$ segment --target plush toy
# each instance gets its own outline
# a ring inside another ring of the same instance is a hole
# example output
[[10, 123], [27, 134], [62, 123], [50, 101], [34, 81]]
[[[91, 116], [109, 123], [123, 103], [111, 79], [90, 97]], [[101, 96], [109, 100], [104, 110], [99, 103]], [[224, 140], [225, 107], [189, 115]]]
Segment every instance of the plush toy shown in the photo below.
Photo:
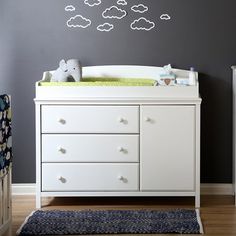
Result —
[[82, 68], [79, 60], [75, 59], [71, 59], [66, 62], [65, 60], [61, 60], [59, 64], [59, 68], [56, 70], [55, 71], [52, 76], [51, 79], [52, 82], [68, 82], [72, 77], [73, 81], [79, 82], [81, 80], [82, 76]]

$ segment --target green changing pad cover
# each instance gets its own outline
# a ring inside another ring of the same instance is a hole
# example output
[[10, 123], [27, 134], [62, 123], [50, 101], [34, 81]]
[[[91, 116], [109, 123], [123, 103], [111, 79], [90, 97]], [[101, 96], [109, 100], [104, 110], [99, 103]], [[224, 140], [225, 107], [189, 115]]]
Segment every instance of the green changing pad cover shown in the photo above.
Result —
[[146, 79], [126, 78], [120, 78], [102, 77], [85, 77], [87, 78], [83, 78], [82, 81], [78, 82], [50, 82], [42, 81], [38, 84], [41, 86], [154, 86], [156, 81], [156, 80], [150, 79]]

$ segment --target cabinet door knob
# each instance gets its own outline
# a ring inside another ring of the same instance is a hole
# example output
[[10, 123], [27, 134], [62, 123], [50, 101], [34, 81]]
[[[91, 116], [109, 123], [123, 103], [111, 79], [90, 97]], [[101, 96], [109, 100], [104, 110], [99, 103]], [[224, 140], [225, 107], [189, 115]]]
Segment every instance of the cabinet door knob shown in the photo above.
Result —
[[59, 147], [58, 149], [58, 153], [59, 152], [63, 154], [67, 153], [66, 152], [66, 149], [65, 149], [61, 147]]
[[58, 121], [59, 123], [64, 125], [66, 122], [66, 120], [62, 118], [59, 118]]
[[151, 118], [147, 117], [146, 117], [143, 119], [147, 122], [150, 122], [151, 120]]

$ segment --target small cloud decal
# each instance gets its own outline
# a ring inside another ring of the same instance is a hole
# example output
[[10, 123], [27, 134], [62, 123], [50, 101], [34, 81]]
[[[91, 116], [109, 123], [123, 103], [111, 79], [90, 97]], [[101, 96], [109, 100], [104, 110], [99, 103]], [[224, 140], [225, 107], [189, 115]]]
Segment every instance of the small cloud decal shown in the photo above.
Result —
[[101, 0], [84, 0], [84, 3], [89, 6], [91, 7], [100, 5], [101, 4]]
[[132, 30], [142, 30], [149, 31], [155, 27], [155, 23], [150, 21], [143, 17], [140, 18], [132, 22], [130, 26]]
[[126, 11], [121, 9], [116, 6], [111, 6], [111, 7], [106, 9], [102, 14], [103, 18], [116, 19], [120, 19], [124, 18], [127, 14], [127, 12]]
[[91, 20], [86, 18], [81, 15], [77, 15], [75, 16], [70, 18], [67, 22], [67, 26], [70, 27], [75, 27], [86, 28], [91, 25]]
[[97, 28], [98, 31], [105, 32], [110, 32], [114, 27], [114, 25], [108, 23], [104, 23], [104, 24], [99, 25]]
[[73, 5], [69, 5], [65, 7], [65, 11], [72, 11], [70, 12], [75, 11], [75, 7]]
[[140, 5], [135, 5], [131, 7], [131, 10], [138, 13], [143, 13], [147, 11], [148, 11], [148, 7], [142, 4], [138, 4]]
[[167, 14], [162, 14], [160, 17], [161, 20], [170, 20], [172, 18]]
[[119, 5], [123, 5], [123, 6], [127, 5], [127, 4], [126, 0], [118, 0], [117, 3]]

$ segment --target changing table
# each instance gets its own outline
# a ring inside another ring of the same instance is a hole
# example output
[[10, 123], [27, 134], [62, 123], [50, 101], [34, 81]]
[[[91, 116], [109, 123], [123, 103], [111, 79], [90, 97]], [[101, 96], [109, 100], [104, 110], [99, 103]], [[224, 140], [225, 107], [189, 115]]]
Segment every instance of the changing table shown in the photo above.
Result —
[[[200, 102], [198, 81], [195, 86], [140, 86], [136, 84], [136, 86], [104, 86], [89, 84], [85, 86], [62, 85], [58, 84], [47, 86], [52, 72], [44, 72], [43, 80], [36, 83], [36, 96], [35, 100], [36, 110], [36, 176], [37, 186], [36, 207], [41, 208], [41, 197], [53, 196], [57, 197], [66, 196], [182, 196], [195, 196], [195, 206], [200, 207]], [[107, 77], [118, 78], [158, 80], [161, 71], [161, 67], [133, 66], [93, 66], [91, 67], [83, 67], [83, 77]], [[189, 71], [174, 69], [174, 73], [179, 77], [187, 78]]]

